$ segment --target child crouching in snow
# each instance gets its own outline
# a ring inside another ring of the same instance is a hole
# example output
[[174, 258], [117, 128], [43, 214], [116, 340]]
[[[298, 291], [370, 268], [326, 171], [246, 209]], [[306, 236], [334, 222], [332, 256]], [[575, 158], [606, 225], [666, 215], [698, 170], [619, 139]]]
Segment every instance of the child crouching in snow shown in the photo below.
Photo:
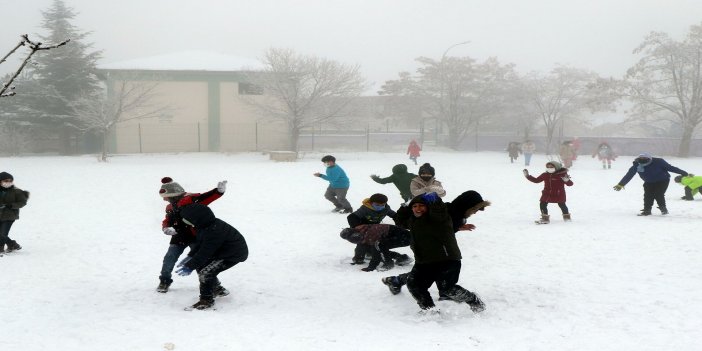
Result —
[[535, 222], [539, 224], [548, 224], [550, 221], [547, 207], [548, 203], [557, 203], [562, 212], [564, 221], [570, 221], [571, 217], [566, 202], [566, 198], [565, 185], [572, 187], [573, 183], [568, 174], [568, 169], [563, 167], [559, 162], [551, 161], [546, 163], [546, 171], [537, 177], [531, 176], [526, 168], [523, 171], [524, 176], [530, 181], [536, 183], [544, 182], [544, 187], [540, 201], [541, 218]]
[[192, 308], [202, 310], [211, 308], [214, 304], [214, 297], [228, 295], [229, 293], [221, 284], [217, 277], [218, 274], [247, 259], [248, 255], [248, 248], [245, 240], [238, 230], [227, 223], [217, 218], [208, 207], [200, 204], [193, 204], [185, 206], [180, 212], [183, 222], [195, 228], [196, 232], [196, 242], [186, 257], [178, 265], [179, 269], [175, 272], [181, 276], [187, 276], [194, 270], [198, 271], [200, 297], [199, 301], [190, 307]]
[[[351, 228], [343, 229], [340, 234], [343, 239], [355, 244], [365, 246], [368, 252], [372, 252], [372, 257], [367, 267], [360, 270], [367, 272], [377, 269], [381, 271], [385, 271], [393, 268], [395, 263], [400, 266], [411, 263], [412, 259], [407, 254], [401, 254], [389, 250], [400, 247], [405, 247], [410, 245], [410, 234], [408, 230], [393, 225], [385, 224], [364, 224]], [[378, 266], [382, 260], [383, 264], [379, 269]]]

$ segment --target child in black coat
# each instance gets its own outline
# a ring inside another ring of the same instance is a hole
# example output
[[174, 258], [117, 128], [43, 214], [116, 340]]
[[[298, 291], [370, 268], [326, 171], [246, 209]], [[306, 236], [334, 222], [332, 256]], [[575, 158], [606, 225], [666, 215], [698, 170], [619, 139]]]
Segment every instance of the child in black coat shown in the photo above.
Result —
[[238, 230], [222, 220], [216, 218], [211, 210], [206, 206], [199, 204], [193, 204], [183, 207], [180, 212], [183, 222], [195, 228], [196, 232], [196, 240], [187, 257], [180, 261], [176, 273], [182, 276], [187, 276], [195, 269], [198, 273], [200, 288], [200, 300], [190, 307], [202, 310], [214, 306], [214, 296], [226, 296], [229, 292], [222, 287], [216, 275], [247, 259], [248, 255], [248, 248], [245, 240]]
[[[347, 220], [350, 228], [354, 228], [360, 225], [369, 224], [380, 224], [385, 217], [387, 216], [394, 219], [397, 214], [387, 205], [388, 199], [384, 194], [377, 193], [368, 198], [364, 199], [362, 203], [363, 205], [354, 212], [347, 216]], [[352, 264], [363, 264], [365, 261], [365, 257], [366, 253], [371, 253], [367, 249], [366, 245], [359, 245], [355, 248]]]
[[[360, 270], [367, 272], [377, 269], [381, 271], [385, 271], [394, 267], [395, 263], [400, 266], [411, 263], [412, 259], [407, 254], [401, 254], [389, 250], [400, 247], [405, 247], [410, 245], [410, 234], [408, 230], [393, 225], [383, 224], [369, 224], [367, 225], [360, 225], [353, 228], [346, 228], [341, 231], [340, 236], [344, 239], [352, 243], [365, 246], [368, 252], [372, 252], [372, 257], [367, 267]], [[377, 267], [382, 260], [383, 266]]]

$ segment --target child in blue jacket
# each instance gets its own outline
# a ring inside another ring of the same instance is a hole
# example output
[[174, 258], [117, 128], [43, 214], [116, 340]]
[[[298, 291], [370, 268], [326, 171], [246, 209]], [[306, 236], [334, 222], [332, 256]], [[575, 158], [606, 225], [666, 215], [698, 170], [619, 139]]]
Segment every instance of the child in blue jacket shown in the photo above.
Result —
[[616, 191], [620, 191], [633, 177], [637, 172], [643, 181], [644, 195], [644, 207], [639, 216], [650, 216], [654, 200], [657, 202], [659, 209], [663, 215], [668, 214], [665, 199], [665, 193], [670, 182], [670, 172], [676, 173], [685, 176], [689, 175], [687, 172], [671, 165], [661, 158], [654, 158], [648, 153], [641, 153], [634, 161], [632, 166], [618, 184], [612, 188]]
[[325, 165], [326, 171], [324, 175], [317, 172], [313, 175], [328, 181], [329, 185], [324, 195], [327, 200], [333, 203], [335, 207], [332, 212], [345, 214], [353, 212], [352, 206], [351, 205], [346, 198], [347, 193], [350, 186], [350, 181], [343, 169], [335, 163], [336, 159], [330, 155], [326, 155], [321, 160]]

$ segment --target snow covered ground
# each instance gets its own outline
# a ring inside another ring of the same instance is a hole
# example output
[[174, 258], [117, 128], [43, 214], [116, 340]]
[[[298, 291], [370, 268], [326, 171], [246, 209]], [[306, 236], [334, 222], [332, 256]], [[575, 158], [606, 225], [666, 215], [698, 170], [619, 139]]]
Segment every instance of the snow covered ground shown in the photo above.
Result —
[[[95, 157], [47, 157], [1, 158], [2, 170], [14, 174], [16, 186], [31, 191], [31, 199], [12, 229], [12, 235], [25, 249], [0, 258], [0, 350], [215, 350], [699, 350], [702, 333], [702, 200], [682, 201], [683, 188], [672, 182], [667, 193], [669, 216], [636, 217], [642, 205], [642, 182], [637, 176], [621, 193], [611, 190], [631, 164], [632, 157], [622, 156], [609, 171], [587, 155], [576, 161], [571, 173], [575, 185], [567, 190], [573, 222], [562, 223], [557, 206], [551, 205], [552, 225], [535, 225], [541, 186], [524, 180], [521, 163], [510, 164], [506, 153], [425, 152], [419, 161], [431, 162], [448, 192], [448, 200], [472, 188], [494, 204], [469, 220], [478, 230], [456, 234], [464, 257], [460, 284], [482, 296], [488, 310], [475, 316], [466, 304], [438, 301], [441, 316], [422, 317], [407, 290], [393, 297], [379, 279], [409, 270], [401, 267], [388, 272], [363, 272], [349, 263], [354, 246], [338, 237], [346, 223], [345, 216], [329, 213], [331, 206], [322, 196], [327, 183], [311, 174], [323, 170], [320, 154], [308, 154], [297, 163], [274, 163], [261, 154], [187, 154], [115, 156], [107, 163], [97, 163]], [[197, 276], [176, 277], [169, 294], [156, 294], [157, 277], [169, 239], [159, 230], [165, 204], [157, 194], [162, 176], [171, 176], [190, 192], [212, 189], [219, 180], [229, 179], [228, 193], [210, 206], [217, 216], [241, 230], [250, 247], [250, 258], [219, 276], [232, 295], [217, 300], [217, 311], [183, 311], [197, 300]], [[378, 191], [388, 195], [394, 208], [401, 200], [395, 186], [375, 184], [368, 175], [388, 176], [393, 165], [403, 162], [416, 171], [403, 154], [337, 153], [338, 162], [351, 178], [350, 200], [356, 208], [364, 198]], [[669, 163], [693, 173], [702, 173], [702, 159], [668, 159]], [[530, 173], [542, 173], [546, 156], [534, 155]]]

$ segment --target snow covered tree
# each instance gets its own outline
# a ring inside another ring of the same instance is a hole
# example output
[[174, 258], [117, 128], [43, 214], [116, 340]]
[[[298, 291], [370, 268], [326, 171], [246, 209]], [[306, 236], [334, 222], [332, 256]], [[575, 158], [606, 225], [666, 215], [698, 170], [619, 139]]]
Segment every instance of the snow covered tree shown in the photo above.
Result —
[[262, 95], [243, 100], [255, 107], [267, 117], [284, 122], [287, 126], [289, 135], [289, 147], [291, 151], [297, 151], [300, 132], [317, 124], [339, 118], [344, 116], [351, 101], [359, 96], [367, 88], [358, 65], [349, 65], [323, 58], [299, 54], [290, 49], [271, 48], [265, 51], [262, 60], [264, 70], [247, 75], [248, 83], [262, 89]]
[[67, 45], [52, 51], [50, 55], [39, 55], [31, 71], [41, 87], [56, 93], [51, 95], [35, 95], [34, 107], [41, 112], [31, 117], [34, 123], [40, 123], [46, 127], [59, 131], [63, 153], [70, 153], [70, 139], [78, 130], [80, 126], [74, 107], [78, 99], [83, 99], [90, 96], [99, 96], [100, 88], [99, 80], [96, 74], [96, 64], [101, 55], [101, 51], [91, 51], [92, 44], [83, 43], [85, 38], [90, 34], [79, 30], [69, 22], [76, 16], [72, 9], [66, 6], [62, 0], [54, 0], [50, 8], [42, 13], [44, 17], [42, 27], [48, 31], [48, 35], [39, 37], [45, 42], [52, 43], [59, 43], [67, 38], [71, 38], [71, 45]]
[[651, 32], [633, 53], [642, 55], [638, 63], [629, 69], [625, 78], [623, 94], [635, 103], [632, 117], [648, 123], [652, 121], [668, 121], [681, 127], [681, 133], [677, 156], [684, 157], [689, 156], [691, 140], [696, 128], [702, 123], [702, 24], [691, 26], [686, 38], [681, 41], [675, 41], [665, 33]]

